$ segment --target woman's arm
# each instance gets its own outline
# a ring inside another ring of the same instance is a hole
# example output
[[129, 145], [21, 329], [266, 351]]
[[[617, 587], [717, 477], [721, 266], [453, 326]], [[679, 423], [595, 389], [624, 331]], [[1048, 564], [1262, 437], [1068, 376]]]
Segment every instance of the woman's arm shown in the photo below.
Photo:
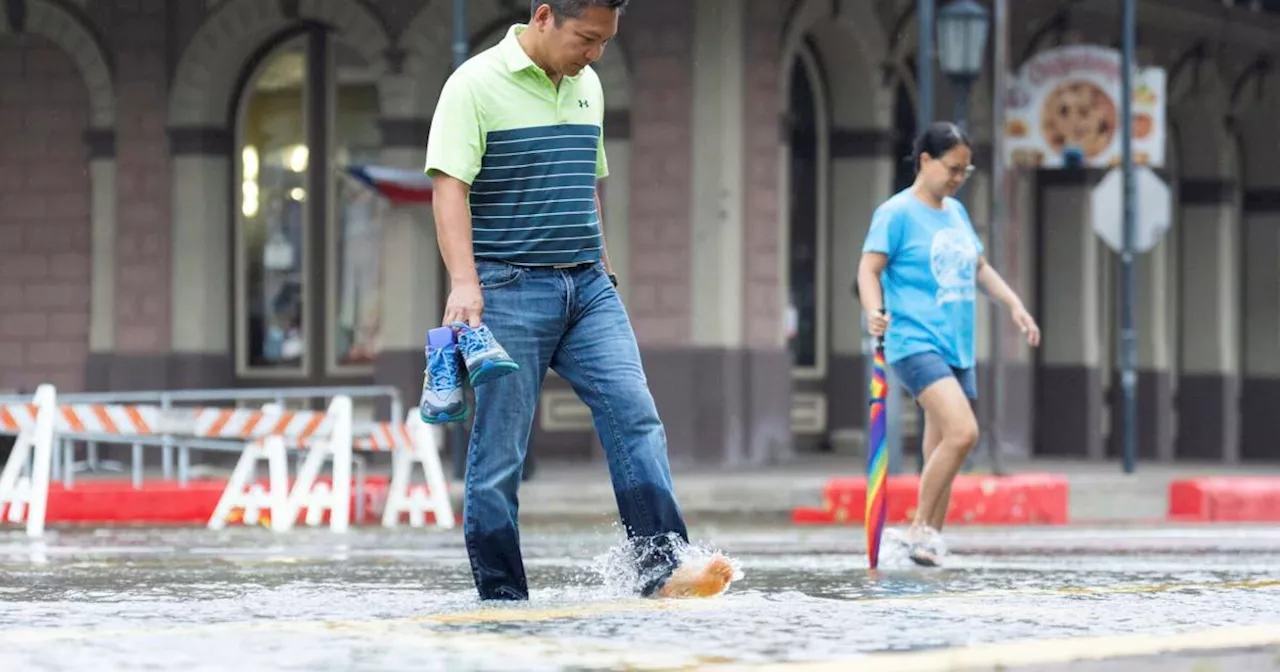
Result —
[[986, 262], [985, 257], [980, 257], [977, 279], [979, 285], [988, 296], [1001, 303], [1009, 310], [1013, 321], [1027, 338], [1029, 346], [1036, 347], [1040, 344], [1041, 331], [1035, 321], [1026, 309], [1022, 301], [994, 268]]
[[995, 269], [986, 261], [985, 257], [979, 257], [977, 280], [979, 286], [988, 296], [1002, 304], [1012, 312], [1023, 307], [1021, 300]]
[[860, 301], [865, 311], [869, 314], [877, 314], [884, 307], [883, 292], [880, 277], [889, 260], [883, 253], [868, 252], [862, 254], [859, 265], [857, 275], [858, 292]]
[[883, 288], [881, 282], [881, 274], [889, 261], [886, 254], [875, 252], [864, 252], [861, 257], [857, 274], [858, 296], [867, 316], [868, 330], [872, 336], [879, 337], [884, 335], [888, 324], [888, 317], [884, 312]]

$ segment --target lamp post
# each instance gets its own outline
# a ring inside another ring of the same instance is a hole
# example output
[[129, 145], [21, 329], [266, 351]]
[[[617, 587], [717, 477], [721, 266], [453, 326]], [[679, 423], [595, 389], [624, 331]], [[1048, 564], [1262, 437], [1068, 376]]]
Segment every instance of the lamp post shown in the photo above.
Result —
[[[989, 31], [989, 12], [974, 0], [955, 0], [942, 8], [937, 15], [937, 49], [941, 69], [955, 87], [957, 94], [955, 122], [963, 131], [969, 132], [968, 111], [970, 92], [973, 84], [982, 74]], [[992, 459], [993, 471], [998, 474], [1002, 471], [999, 458], [1000, 437], [997, 430], [999, 409], [1002, 403], [1001, 338], [1002, 330], [997, 311], [993, 310], [990, 328], [992, 343], [992, 403], [984, 404], [987, 430], [981, 434]], [[1002, 242], [997, 232], [998, 226], [992, 218], [990, 244], [995, 262], [999, 267]], [[998, 89], [993, 101], [996, 108], [1000, 106], [1002, 99]], [[1001, 183], [997, 179], [992, 188], [1001, 189]], [[992, 163], [999, 163], [998, 154]]]
[[967, 132], [968, 102], [971, 86], [981, 74], [984, 61], [989, 30], [989, 14], [985, 8], [973, 0], [957, 0], [940, 9], [937, 18], [937, 33], [938, 55], [941, 69], [957, 89], [956, 124]]

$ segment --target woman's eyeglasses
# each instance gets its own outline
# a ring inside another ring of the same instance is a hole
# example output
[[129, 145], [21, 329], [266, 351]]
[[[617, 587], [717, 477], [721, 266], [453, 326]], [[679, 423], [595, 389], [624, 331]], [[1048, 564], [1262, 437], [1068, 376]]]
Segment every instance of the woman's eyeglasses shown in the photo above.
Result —
[[949, 172], [951, 176], [963, 179], [969, 179], [976, 170], [976, 166], [972, 165], [958, 166], [954, 166], [940, 160], [939, 161]]

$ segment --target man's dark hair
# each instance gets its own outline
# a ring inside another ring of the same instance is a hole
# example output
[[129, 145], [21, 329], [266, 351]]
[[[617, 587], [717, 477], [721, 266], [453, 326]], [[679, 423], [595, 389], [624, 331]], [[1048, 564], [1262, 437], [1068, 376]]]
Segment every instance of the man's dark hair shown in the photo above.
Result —
[[538, 7], [545, 4], [550, 6], [557, 26], [561, 25], [565, 18], [580, 18], [589, 7], [601, 7], [616, 10], [620, 12], [624, 11], [629, 0], [531, 0], [531, 17]]

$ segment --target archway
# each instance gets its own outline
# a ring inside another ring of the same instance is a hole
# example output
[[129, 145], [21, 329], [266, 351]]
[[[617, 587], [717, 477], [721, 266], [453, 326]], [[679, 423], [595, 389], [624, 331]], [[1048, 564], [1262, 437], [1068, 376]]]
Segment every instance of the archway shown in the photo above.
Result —
[[[348, 200], [336, 168], [359, 155], [370, 159], [383, 145], [380, 104], [400, 83], [388, 73], [390, 33], [379, 17], [361, 0], [320, 0], [298, 3], [227, 0], [216, 7], [198, 29], [179, 60], [169, 101], [170, 146], [173, 157], [173, 251], [173, 284], [173, 348], [195, 378], [183, 382], [205, 386], [232, 384], [237, 377], [321, 381], [372, 375], [372, 356], [359, 334], [360, 314], [377, 319], [377, 312], [353, 307], [350, 302], [377, 303], [376, 290], [351, 289], [369, 286], [368, 273], [347, 273], [352, 251], [340, 244], [352, 216], [370, 219]], [[245, 119], [275, 119], [274, 127], [246, 130]], [[266, 270], [297, 274], [297, 278], [273, 284]], [[267, 174], [299, 183], [278, 182], [267, 194]], [[283, 218], [292, 218], [293, 228], [279, 226]], [[288, 149], [276, 146], [292, 133]], [[266, 301], [280, 310], [258, 310]]]
[[859, 250], [875, 206], [892, 193], [894, 178], [893, 135], [894, 87], [885, 81], [881, 67], [888, 55], [888, 43], [873, 9], [866, 3], [836, 3], [808, 0], [798, 3], [786, 24], [780, 63], [783, 97], [789, 108], [790, 129], [783, 136], [783, 252], [792, 339], [793, 417], [807, 420], [793, 423], [798, 445], [822, 445], [862, 426], [863, 413], [825, 412], [831, 402], [843, 409], [855, 407], [864, 396], [860, 306], [852, 294], [858, 262], [850, 250]]
[[[29, 230], [0, 246], [5, 266], [49, 267], [79, 294], [92, 297], [83, 309], [59, 304], [52, 292], [33, 287], [27, 294], [27, 309], [46, 313], [51, 326], [13, 365], [38, 368], [22, 380], [0, 382], [0, 386], [31, 388], [41, 382], [52, 382], [69, 391], [100, 386], [102, 358], [115, 344], [114, 298], [115, 282], [115, 133], [116, 101], [111, 65], [101, 41], [90, 26], [58, 4], [44, 0], [28, 0], [23, 14], [12, 14], [14, 2], [0, 7], [0, 44], [7, 50], [22, 51], [44, 70], [19, 73], [30, 80], [17, 104], [33, 106], [28, 113], [18, 113], [30, 120], [2, 142], [21, 163], [24, 146], [40, 154], [39, 167], [28, 175], [29, 184], [10, 206], [48, 214], [48, 219], [28, 226]], [[64, 79], [66, 96], [42, 97]], [[80, 329], [88, 323], [87, 339]], [[76, 127], [57, 126], [68, 122]]]

